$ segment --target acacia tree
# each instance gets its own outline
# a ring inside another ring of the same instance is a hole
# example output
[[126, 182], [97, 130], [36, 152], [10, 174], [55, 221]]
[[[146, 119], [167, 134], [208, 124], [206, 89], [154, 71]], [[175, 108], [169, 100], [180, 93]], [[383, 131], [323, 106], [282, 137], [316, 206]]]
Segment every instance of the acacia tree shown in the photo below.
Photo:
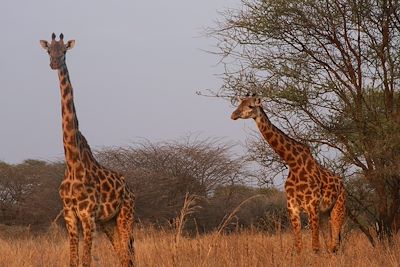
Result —
[[391, 226], [399, 210], [400, 178], [399, 174], [400, 152], [400, 97], [399, 93], [400, 5], [396, 0], [242, 0], [242, 8], [223, 12], [223, 18], [210, 33], [217, 41], [218, 52], [221, 56], [221, 61], [225, 64], [224, 83], [218, 95], [230, 97], [249, 91], [254, 92], [264, 97], [266, 111], [289, 134], [309, 143], [318, 149], [327, 149], [329, 158], [335, 161], [343, 170], [347, 170], [346, 178], [351, 179], [351, 173], [358, 175], [370, 186], [375, 201], [370, 213], [376, 214], [375, 221], [380, 238], [391, 235]]
[[232, 152], [232, 145], [224, 142], [220, 139], [210, 138], [201, 139], [192, 135], [175, 141], [152, 142], [145, 140], [126, 148], [115, 148], [99, 151], [97, 155], [100, 161], [107, 166], [111, 166], [125, 175], [127, 181], [132, 187], [136, 195], [138, 217], [142, 220], [149, 221], [153, 223], [167, 222], [177, 216], [187, 193], [200, 197], [206, 206], [206, 200], [214, 194], [218, 187], [239, 183], [251, 176], [251, 172], [248, 168], [244, 158], [234, 156]]

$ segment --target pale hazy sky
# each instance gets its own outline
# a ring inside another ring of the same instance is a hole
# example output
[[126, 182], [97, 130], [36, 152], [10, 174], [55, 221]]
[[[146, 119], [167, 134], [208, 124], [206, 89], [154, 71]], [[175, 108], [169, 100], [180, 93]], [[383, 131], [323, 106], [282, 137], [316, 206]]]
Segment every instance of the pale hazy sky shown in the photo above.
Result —
[[226, 100], [196, 96], [195, 92], [204, 89], [218, 89], [222, 81], [217, 75], [223, 71], [222, 66], [216, 64], [220, 58], [201, 50], [213, 50], [214, 41], [202, 36], [202, 27], [213, 26], [215, 20], [221, 18], [218, 12], [239, 5], [239, 0], [217, 0], [125, 1], [97, 0], [73, 1], [37, 0], [33, 1], [11, 0], [1, 0], [0, 5], [0, 74], [0, 160], [13, 163], [17, 163], [27, 158], [54, 160], [63, 158], [61, 127], [60, 96], [57, 73], [49, 68], [49, 55], [39, 46], [39, 39], [50, 40], [52, 32], [65, 34], [64, 40], [76, 39], [75, 47], [67, 54], [67, 62], [74, 91], [76, 109], [81, 129], [92, 148], [99, 149], [105, 146], [125, 146], [140, 138], [146, 138], [153, 141], [176, 139], [194, 131], [204, 137], [223, 137], [230, 141], [244, 141], [254, 122], [234, 121], [229, 119], [233, 108]]

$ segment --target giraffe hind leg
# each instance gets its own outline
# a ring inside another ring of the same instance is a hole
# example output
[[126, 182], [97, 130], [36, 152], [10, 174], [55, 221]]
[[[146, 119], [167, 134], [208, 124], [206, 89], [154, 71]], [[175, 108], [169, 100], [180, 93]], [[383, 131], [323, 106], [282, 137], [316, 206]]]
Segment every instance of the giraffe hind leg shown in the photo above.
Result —
[[321, 205], [319, 211], [319, 224], [320, 232], [322, 235], [323, 241], [326, 249], [327, 248], [329, 250], [331, 239], [331, 233], [330, 218], [331, 212], [333, 208], [333, 205], [331, 205], [330, 208], [326, 209], [321, 209]]
[[112, 220], [102, 225], [102, 229], [110, 241], [114, 249], [117, 254], [118, 258], [121, 258], [120, 252], [120, 248], [119, 239], [118, 233], [116, 229], [116, 224], [115, 219]]

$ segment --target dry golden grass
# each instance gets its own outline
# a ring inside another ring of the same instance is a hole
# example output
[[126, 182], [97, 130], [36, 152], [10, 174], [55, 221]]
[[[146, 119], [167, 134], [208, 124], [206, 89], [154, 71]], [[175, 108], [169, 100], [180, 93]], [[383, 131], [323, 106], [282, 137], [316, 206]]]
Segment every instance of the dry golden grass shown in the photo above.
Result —
[[[272, 235], [251, 231], [226, 235], [222, 235], [217, 233], [204, 235], [193, 238], [181, 237], [176, 244], [176, 233], [149, 229], [137, 229], [136, 234], [136, 259], [138, 267], [151, 266], [198, 267], [205, 266], [320, 266], [326, 267], [331, 266], [400, 266], [400, 238], [396, 238], [393, 245], [389, 248], [382, 245], [373, 248], [361, 234], [355, 232], [346, 236], [343, 241], [342, 248], [336, 256], [323, 252], [315, 254], [310, 250], [309, 233], [305, 231], [303, 237], [306, 247], [305, 251], [300, 255], [292, 254], [292, 238], [290, 233]], [[68, 260], [68, 243], [64, 233], [56, 229], [40, 236], [24, 235], [14, 238], [9, 235], [0, 237], [0, 266], [5, 267], [67, 266]], [[93, 250], [93, 266], [119, 266], [108, 241], [103, 234], [98, 234], [95, 239]]]

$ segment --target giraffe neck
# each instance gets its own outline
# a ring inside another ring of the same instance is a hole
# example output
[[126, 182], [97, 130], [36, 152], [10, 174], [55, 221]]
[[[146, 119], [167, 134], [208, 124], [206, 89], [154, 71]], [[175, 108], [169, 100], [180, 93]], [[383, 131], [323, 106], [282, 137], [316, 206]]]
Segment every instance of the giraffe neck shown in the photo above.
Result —
[[70, 170], [83, 167], [87, 167], [90, 165], [99, 165], [93, 155], [89, 145], [86, 139], [79, 130], [78, 121], [74, 104], [73, 93], [73, 89], [70, 81], [67, 67], [65, 65], [59, 69], [58, 74], [60, 82], [62, 117], [63, 141], [67, 168]]
[[273, 124], [265, 113], [262, 108], [258, 108], [258, 115], [255, 119], [258, 128], [265, 139], [273, 149], [290, 168], [294, 168], [299, 165], [297, 159], [300, 157], [304, 158], [309, 156], [310, 153], [309, 148], [291, 138], [284, 133]]
[[74, 104], [73, 94], [73, 90], [72, 86], [70, 82], [68, 70], [66, 65], [58, 70], [58, 74], [60, 83], [61, 98], [62, 120], [63, 140], [65, 156], [67, 165], [69, 168], [78, 163], [80, 156], [80, 148], [79, 144], [80, 140], [80, 134], [78, 125], [78, 121]]

